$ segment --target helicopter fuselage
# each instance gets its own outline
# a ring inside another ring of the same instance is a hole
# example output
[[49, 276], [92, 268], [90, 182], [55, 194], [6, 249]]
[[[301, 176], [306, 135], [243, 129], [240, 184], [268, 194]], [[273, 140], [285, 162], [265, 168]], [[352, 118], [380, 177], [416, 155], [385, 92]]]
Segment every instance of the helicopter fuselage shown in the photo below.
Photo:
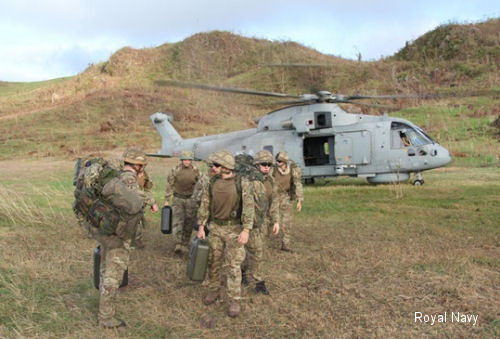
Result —
[[404, 119], [394, 117], [347, 113], [334, 103], [317, 103], [287, 107], [269, 113], [260, 119], [257, 128], [189, 139], [183, 139], [174, 129], [168, 116], [162, 113], [155, 113], [150, 117], [162, 138], [162, 149], [158, 152], [157, 156], [177, 156], [182, 150], [189, 149], [193, 151], [197, 159], [206, 160], [209, 154], [220, 149], [227, 149], [236, 154], [241, 153], [254, 154], [262, 149], [268, 149], [273, 155], [285, 149], [294, 161], [301, 167], [303, 176], [306, 180], [318, 177], [327, 177], [343, 175], [362, 177], [373, 183], [381, 183], [405, 181], [409, 179], [411, 173], [419, 173], [423, 171], [444, 166], [452, 160], [449, 152], [426, 134], [421, 128]]

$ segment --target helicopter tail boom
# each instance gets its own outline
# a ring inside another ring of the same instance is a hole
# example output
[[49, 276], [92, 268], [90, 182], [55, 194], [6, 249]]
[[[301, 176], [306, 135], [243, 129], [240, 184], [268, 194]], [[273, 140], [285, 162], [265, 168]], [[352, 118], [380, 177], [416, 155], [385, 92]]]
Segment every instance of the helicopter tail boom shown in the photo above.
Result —
[[162, 113], [157, 112], [151, 115], [150, 118], [162, 139], [162, 145], [161, 149], [158, 153], [164, 156], [173, 156], [176, 150], [181, 149], [184, 143], [184, 140], [175, 129], [170, 122], [173, 119], [172, 116]]

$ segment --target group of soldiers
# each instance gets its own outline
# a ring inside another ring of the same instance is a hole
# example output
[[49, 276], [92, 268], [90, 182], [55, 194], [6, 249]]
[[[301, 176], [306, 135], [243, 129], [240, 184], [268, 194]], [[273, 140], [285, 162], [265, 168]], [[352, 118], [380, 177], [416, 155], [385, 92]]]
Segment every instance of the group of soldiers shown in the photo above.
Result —
[[[230, 151], [221, 150], [211, 154], [207, 161], [209, 168], [205, 173], [193, 164], [194, 157], [191, 151], [183, 151], [179, 158], [181, 163], [172, 168], [168, 176], [165, 194], [165, 206], [171, 205], [173, 214], [173, 232], [175, 239], [174, 253], [180, 255], [187, 252], [194, 225], [198, 225], [197, 238], [208, 239], [210, 249], [208, 263], [208, 291], [203, 297], [203, 303], [210, 306], [220, 298], [222, 266], [226, 266], [226, 289], [229, 301], [227, 313], [230, 317], [237, 317], [241, 310], [241, 284], [253, 283], [257, 293], [269, 294], [261, 267], [267, 235], [282, 233], [280, 249], [285, 252], [292, 252], [290, 235], [294, 201], [297, 202], [297, 211], [301, 211], [303, 199], [300, 168], [293, 163], [285, 151], [278, 152], [275, 158], [268, 150], [258, 151], [252, 161], [258, 175], [242, 175], [235, 171], [237, 164], [234, 156]], [[122, 220], [116, 230], [135, 227], [138, 232], [129, 232], [125, 235], [116, 234], [104, 237], [95, 231], [94, 236], [102, 245], [100, 298], [98, 320], [100, 325], [107, 328], [123, 327], [125, 322], [116, 318], [114, 302], [121, 278], [128, 265], [131, 247], [141, 248], [145, 246], [142, 236], [145, 222], [142, 214], [140, 219]], [[119, 178], [128, 187], [144, 199], [144, 206], [148, 205], [153, 213], [158, 212], [158, 207], [151, 193], [152, 183], [145, 170], [147, 162], [144, 152], [135, 146], [126, 150], [122, 156], [123, 166]], [[105, 237], [111, 237], [117, 242], [111, 242]], [[248, 265], [242, 265], [245, 260]]]

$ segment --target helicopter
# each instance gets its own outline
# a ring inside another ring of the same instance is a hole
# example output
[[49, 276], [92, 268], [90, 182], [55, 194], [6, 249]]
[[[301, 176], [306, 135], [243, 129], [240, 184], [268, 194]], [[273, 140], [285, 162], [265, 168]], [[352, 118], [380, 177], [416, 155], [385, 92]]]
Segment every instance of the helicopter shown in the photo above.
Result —
[[283, 107], [270, 112], [259, 119], [256, 128], [194, 138], [183, 139], [172, 125], [173, 116], [158, 112], [149, 117], [162, 139], [161, 150], [149, 156], [165, 157], [178, 156], [182, 150], [192, 150], [196, 159], [206, 160], [209, 154], [220, 149], [228, 149], [235, 154], [244, 153], [252, 155], [263, 149], [267, 150], [275, 155], [284, 149], [301, 169], [305, 183], [313, 183], [315, 178], [346, 176], [362, 178], [373, 184], [391, 183], [408, 181], [412, 173], [414, 174], [413, 184], [417, 186], [424, 184], [422, 172], [444, 166], [452, 162], [450, 152], [427, 134], [423, 129], [407, 120], [390, 116], [385, 113], [380, 116], [345, 112], [338, 103], [351, 103], [370, 106], [382, 107], [378, 105], [358, 102], [364, 99], [388, 99], [414, 97], [413, 95], [347, 95], [333, 94], [328, 91], [319, 91], [314, 94], [295, 95], [227, 87], [222, 87], [165, 80], [158, 80], [157, 85], [177, 86], [191, 88], [292, 99], [287, 101], [279, 102]]

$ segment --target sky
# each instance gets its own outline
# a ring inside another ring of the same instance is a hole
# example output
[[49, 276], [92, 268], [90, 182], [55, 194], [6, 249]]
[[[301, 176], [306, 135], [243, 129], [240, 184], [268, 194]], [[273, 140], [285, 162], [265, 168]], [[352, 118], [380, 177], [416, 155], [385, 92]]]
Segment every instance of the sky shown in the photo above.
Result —
[[452, 23], [475, 23], [500, 16], [500, 0], [471, 0], [463, 1], [441, 0], [299, 0], [186, 0], [182, 1], [148, 0], [0, 0], [0, 81], [31, 82], [75, 75], [85, 70], [89, 64], [106, 61], [115, 52], [122, 47], [147, 48], [180, 41], [196, 33], [217, 30], [222, 30], [249, 37], [262, 38], [274, 41], [294, 41], [323, 53], [355, 60], [359, 52], [364, 60], [376, 60], [384, 56], [390, 56], [403, 47], [407, 41], [411, 41], [442, 24]]

